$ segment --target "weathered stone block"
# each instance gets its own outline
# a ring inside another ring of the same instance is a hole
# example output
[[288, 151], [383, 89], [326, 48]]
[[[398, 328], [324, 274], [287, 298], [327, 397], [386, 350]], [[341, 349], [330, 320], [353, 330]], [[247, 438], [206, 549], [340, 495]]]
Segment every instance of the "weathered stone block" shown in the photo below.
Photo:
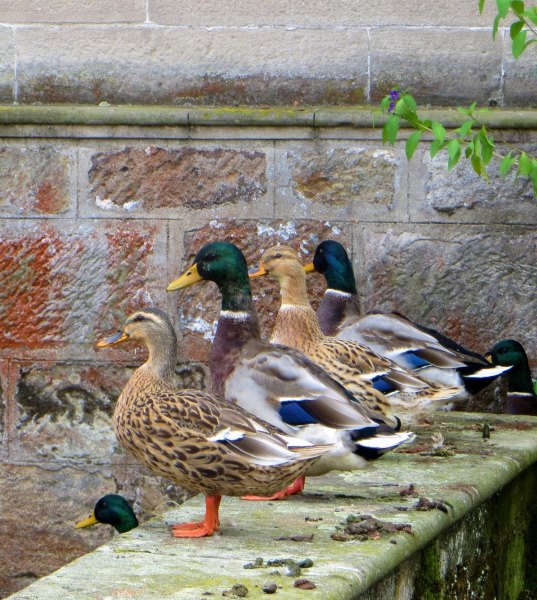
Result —
[[400, 183], [406, 164], [406, 160], [403, 165], [392, 149], [382, 149], [350, 145], [340, 146], [332, 144], [319, 147], [288, 149], [280, 151], [277, 158], [279, 171], [283, 174], [277, 183], [282, 186], [277, 191], [277, 214], [299, 217], [307, 213], [309, 217], [348, 220], [394, 220], [394, 213], [406, 210], [406, 188]]
[[85, 357], [103, 331], [118, 326], [126, 314], [141, 306], [155, 303], [164, 308], [166, 298], [161, 278], [163, 273], [160, 261], [165, 254], [166, 226], [161, 222], [148, 224], [128, 222], [101, 222], [100, 229], [89, 223], [53, 225], [27, 221], [15, 223], [11, 222], [0, 229], [0, 314], [3, 324], [0, 333], [0, 349], [17, 348], [25, 353], [34, 349], [54, 349], [54, 359], [63, 356], [67, 359], [77, 353]]
[[504, 64], [504, 102], [509, 106], [517, 106], [522, 107], [535, 106], [534, 100], [537, 96], [537, 70], [534, 47], [530, 46], [517, 60], [512, 56], [510, 40], [506, 45]]
[[461, 227], [431, 226], [362, 227], [355, 231], [354, 261], [363, 310], [397, 310], [418, 323], [436, 329], [476, 352], [484, 352], [501, 338], [516, 338], [525, 346], [534, 366], [536, 366], [537, 344], [532, 334], [537, 306], [535, 291], [537, 284], [537, 232], [521, 227]]
[[251, 0], [227, 0], [217, 6], [210, 3], [197, 3], [192, 0], [151, 0], [149, 8], [150, 21], [162, 24], [189, 26], [253, 26], [316, 26], [324, 28], [342, 26], [417, 25], [432, 25], [490, 26], [495, 15], [489, 2], [485, 4], [484, 15], [480, 16], [478, 6], [466, 0], [456, 0], [448, 5], [442, 5], [441, 9], [424, 9], [423, 3], [418, 0], [409, 0], [403, 3], [392, 0], [382, 0], [374, 3], [352, 2], [345, 0], [336, 0], [330, 4], [330, 11], [323, 0], [300, 0], [290, 3], [283, 0], [270, 0], [253, 6]]
[[129, 22], [144, 22], [146, 15], [145, 0], [115, 0], [112, 11], [109, 3], [104, 0], [95, 0], [87, 4], [72, 0], [51, 0], [45, 3], [34, 3], [28, 0], [19, 0], [15, 2], [8, 0], [0, 0], [0, 11], [3, 23], [50, 23], [89, 22], [96, 23]]
[[469, 31], [434, 29], [410, 30], [380, 29], [371, 31], [371, 94], [373, 101], [379, 100], [397, 85], [404, 90], [409, 90], [418, 101], [444, 105], [477, 102], [485, 105], [491, 98], [497, 98], [500, 84], [502, 52], [500, 40], [493, 43], [488, 31]]
[[[176, 266], [176, 277], [191, 264], [197, 251], [204, 245], [212, 241], [226, 240], [236, 244], [244, 252], [248, 265], [256, 265], [264, 250], [278, 243], [292, 246], [299, 250], [306, 263], [312, 259], [314, 250], [318, 243], [324, 239], [336, 239], [348, 245], [351, 239], [348, 226], [342, 226], [338, 223], [315, 221], [245, 221], [224, 220], [212, 222], [203, 227], [186, 233], [184, 243], [184, 259], [182, 264]], [[214, 283], [208, 282], [172, 294], [179, 314], [179, 327], [183, 335], [182, 350], [189, 360], [207, 362], [220, 308], [220, 297]], [[260, 320], [265, 336], [270, 336], [273, 321], [280, 302], [280, 298], [277, 284], [267, 277], [252, 280], [252, 289], [256, 307], [259, 312]], [[312, 278], [310, 286], [310, 295], [313, 302], [317, 305], [323, 285], [319, 278]]]
[[203, 29], [139, 27], [109, 27], [96, 29], [82, 26], [56, 29], [28, 27], [17, 31], [18, 84], [20, 102], [64, 102], [93, 103], [107, 100], [113, 103], [176, 104], [186, 102], [206, 104], [281, 104], [331, 102], [356, 102], [364, 99], [363, 92], [367, 82], [368, 40], [366, 30], [337, 30], [332, 31], [289, 29]]
[[[425, 150], [422, 166], [415, 168], [422, 173], [414, 172], [413, 182], [424, 181], [423, 187], [417, 186], [416, 193], [411, 195], [410, 210], [411, 221], [438, 221], [458, 223], [515, 223], [533, 225], [537, 224], [537, 206], [531, 180], [527, 178], [516, 178], [513, 172], [506, 178], [501, 178], [498, 171], [500, 159], [493, 158], [488, 168], [490, 182], [485, 181], [475, 173], [469, 161], [462, 158], [458, 165], [450, 172], [447, 168], [447, 152], [440, 153], [433, 160]], [[503, 149], [499, 144], [498, 149]]]
[[72, 181], [72, 175], [75, 171], [72, 159], [68, 152], [59, 150], [55, 147], [50, 146], [17, 148], [16, 147], [0, 147], [0, 214], [22, 216], [43, 216], [63, 214], [74, 208], [75, 191]]
[[2, 56], [2, 60], [0, 64], [0, 102], [6, 103], [10, 103], [14, 101], [13, 92], [15, 77], [14, 67], [15, 63], [15, 50], [12, 41], [13, 38], [11, 29], [0, 25], [0, 56]]
[[217, 148], [209, 149], [186, 147], [172, 150], [151, 146], [144, 149], [130, 147], [118, 152], [99, 153], [92, 156], [92, 166], [89, 173], [90, 201], [100, 211], [123, 209], [123, 213], [149, 215], [160, 209], [175, 209], [174, 216], [178, 209], [206, 209], [228, 204], [246, 203], [250, 205], [255, 204], [267, 191], [266, 163], [267, 158], [264, 152]]
[[[112, 430], [112, 417], [116, 399], [132, 374], [135, 367], [145, 360], [146, 354], [131, 344], [127, 351], [131, 353], [135, 366], [125, 366], [95, 363], [90, 365], [82, 363], [54, 364], [20, 364], [15, 397], [18, 419], [13, 440], [20, 459], [34, 462], [51, 461], [73, 461], [110, 463], [114, 454], [122, 453]], [[206, 376], [204, 366], [196, 364], [179, 363], [176, 378], [178, 388], [204, 388]]]

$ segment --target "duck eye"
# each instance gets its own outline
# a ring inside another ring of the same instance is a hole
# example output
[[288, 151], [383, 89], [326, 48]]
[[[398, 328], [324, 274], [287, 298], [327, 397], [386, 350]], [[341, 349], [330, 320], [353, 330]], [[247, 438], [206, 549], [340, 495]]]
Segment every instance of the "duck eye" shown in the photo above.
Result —
[[216, 255], [213, 253], [209, 253], [204, 257], [206, 261], [211, 261], [216, 259]]
[[276, 253], [273, 258], [276, 259], [282, 258], [282, 254], [280, 253]]
[[133, 322], [141, 322], [146, 320], [146, 318], [142, 315], [137, 315], [133, 320]]

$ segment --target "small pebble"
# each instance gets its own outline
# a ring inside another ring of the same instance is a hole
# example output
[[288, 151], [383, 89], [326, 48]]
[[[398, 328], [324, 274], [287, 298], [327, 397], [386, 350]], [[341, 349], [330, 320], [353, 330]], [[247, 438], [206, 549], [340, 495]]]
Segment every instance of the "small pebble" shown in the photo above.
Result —
[[312, 567], [314, 563], [313, 563], [312, 559], [307, 558], [302, 560], [297, 563], [300, 568], [308, 568]]
[[267, 582], [263, 584], [262, 591], [267, 594], [272, 594], [276, 593], [277, 589], [277, 584], [273, 582]]
[[301, 570], [297, 563], [293, 563], [295, 564], [288, 564], [286, 567], [285, 571], [285, 575], [291, 577], [296, 577], [300, 575], [301, 574]]
[[228, 596], [239, 598], [245, 598], [248, 594], [248, 588], [241, 584], [234, 584], [230, 590], [226, 590], [222, 592], [222, 596]]
[[307, 590], [310, 589], [315, 589], [316, 585], [311, 581], [306, 579], [299, 579], [294, 582], [294, 587], [301, 589]]

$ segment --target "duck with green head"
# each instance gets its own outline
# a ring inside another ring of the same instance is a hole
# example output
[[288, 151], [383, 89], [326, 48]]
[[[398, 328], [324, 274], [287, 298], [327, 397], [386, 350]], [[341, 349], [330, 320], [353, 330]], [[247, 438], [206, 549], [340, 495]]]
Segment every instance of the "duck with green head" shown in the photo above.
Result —
[[504, 366], [491, 364], [481, 355], [469, 350], [435, 330], [417, 324], [398, 313], [371, 312], [362, 317], [360, 313], [354, 272], [352, 264], [343, 246], [335, 240], [327, 240], [318, 245], [312, 262], [304, 267], [307, 272], [317, 271], [325, 277], [327, 287], [317, 312], [321, 329], [325, 334], [365, 344], [378, 353], [391, 359], [403, 367], [419, 371], [420, 375], [441, 385], [464, 386], [458, 400], [478, 392], [507, 370]]
[[[217, 393], [285, 431], [313, 443], [333, 444], [334, 448], [305, 472], [310, 475], [320, 475], [332, 470], [351, 470], [363, 467], [370, 460], [378, 457], [411, 438], [412, 434], [399, 432], [388, 424], [382, 416], [369, 410], [360, 399], [355, 398], [325, 371], [301, 353], [288, 347], [269, 344], [261, 339], [258, 321], [252, 297], [246, 260], [239, 248], [229, 242], [214, 242], [204, 246], [197, 254], [191, 267], [180, 277], [168, 286], [168, 291], [178, 290], [204, 280], [215, 282], [221, 292], [221, 310], [210, 356], [210, 367], [214, 389]], [[303, 481], [275, 495], [274, 499], [302, 491]]]
[[537, 384], [533, 382], [528, 358], [523, 346], [518, 341], [507, 339], [499, 342], [485, 355], [493, 364], [511, 367], [504, 376], [507, 381], [507, 392], [504, 412], [511, 414], [537, 415], [537, 397], [536, 390]]
[[93, 512], [86, 519], [82, 520], [75, 525], [75, 528], [83, 528], [100, 523], [112, 525], [119, 533], [125, 533], [138, 526], [139, 522], [130, 505], [125, 498], [117, 494], [108, 494], [99, 499], [95, 505]]

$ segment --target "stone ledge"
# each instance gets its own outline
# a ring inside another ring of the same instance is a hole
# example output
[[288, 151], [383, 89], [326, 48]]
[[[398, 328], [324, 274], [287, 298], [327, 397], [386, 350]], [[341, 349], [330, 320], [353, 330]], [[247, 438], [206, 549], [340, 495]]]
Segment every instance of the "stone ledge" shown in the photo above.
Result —
[[[248, 598], [263, 598], [262, 585], [269, 580], [278, 583], [277, 598], [296, 598], [299, 592], [292, 584], [297, 578], [304, 577], [314, 582], [317, 589], [308, 592], [308, 598], [331, 599], [374, 598], [367, 593], [374, 585], [401, 570], [409, 559], [455, 529], [456, 538], [449, 543], [461, 546], [456, 552], [451, 549], [445, 556], [452, 561], [462, 560], [461, 577], [468, 563], [456, 555], [466, 552], [471, 560], [480, 562], [480, 572], [486, 573], [485, 560], [473, 546], [465, 549], [460, 524], [470, 516], [488, 511], [493, 514], [499, 507], [486, 504], [491, 497], [498, 499], [522, 473], [534, 473], [535, 468], [529, 469], [537, 460], [536, 418], [456, 413], [436, 413], [428, 423], [416, 428], [418, 440], [402, 451], [388, 455], [365, 471], [309, 480], [304, 496], [277, 503], [246, 503], [238, 499], [224, 498], [221, 509], [222, 535], [200, 540], [174, 540], [168, 533], [166, 524], [199, 518], [202, 513], [202, 498], [198, 496], [177, 510], [156, 518], [11, 596], [12, 600], [55, 600], [63, 596], [73, 599], [132, 597], [138, 600], [150, 599], [219, 597], [236, 583], [248, 587]], [[412, 533], [404, 531], [389, 534], [381, 539], [335, 541], [330, 536], [349, 514], [369, 514], [394, 524], [410, 524]], [[285, 558], [313, 560], [313, 567], [303, 570], [301, 576], [285, 577], [283, 567], [244, 569], [244, 565], [254, 561], [257, 556], [267, 560]], [[413, 483], [417, 494], [442, 503], [443, 510], [416, 511], [417, 496], [399, 494]], [[508, 526], [513, 518], [526, 535], [533, 534], [523, 521], [525, 512], [514, 506], [501, 519]], [[512, 598], [517, 598], [525, 577], [523, 571], [505, 574], [512, 579]], [[444, 445], [436, 452], [430, 439], [434, 433], [443, 435]], [[493, 427], [490, 440], [483, 440], [481, 425], [485, 421]], [[505, 540], [494, 548], [494, 557], [505, 551]], [[522, 502], [519, 486], [514, 485], [514, 502]], [[424, 564], [416, 576], [423, 581], [428, 575]], [[310, 541], [292, 541], [291, 536], [313, 536]], [[498, 578], [498, 569], [491, 568], [489, 576]], [[407, 573], [406, 579], [404, 585], [414, 585]], [[485, 586], [486, 581], [476, 581], [475, 585]], [[476, 522], [470, 525], [475, 536]], [[271, 573], [276, 568], [281, 575]]]
[[[350, 126], [358, 128], [369, 128], [382, 125], [386, 117], [369, 107], [304, 107], [300, 108], [288, 107], [265, 108], [247, 107], [214, 107], [210, 108], [163, 106], [123, 105], [111, 106], [71, 105], [0, 105], [0, 125], [109, 126], [174, 127], [213, 126], [274, 127], [333, 127]], [[482, 122], [492, 129], [537, 129], [537, 110], [510, 110], [494, 109], [482, 115]], [[422, 117], [440, 121], [450, 128], [458, 127], [465, 117], [453, 109], [419, 109]]]

